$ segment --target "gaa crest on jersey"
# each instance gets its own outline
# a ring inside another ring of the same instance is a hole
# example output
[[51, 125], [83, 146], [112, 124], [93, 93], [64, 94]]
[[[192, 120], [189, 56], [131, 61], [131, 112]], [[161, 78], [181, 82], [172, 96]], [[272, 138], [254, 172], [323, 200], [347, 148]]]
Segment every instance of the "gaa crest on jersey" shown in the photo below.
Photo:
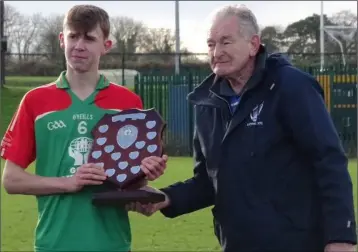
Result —
[[50, 131], [52, 131], [60, 129], [65, 128], [67, 127], [65, 123], [61, 120], [53, 120], [55, 121], [51, 121], [47, 123], [47, 129]]

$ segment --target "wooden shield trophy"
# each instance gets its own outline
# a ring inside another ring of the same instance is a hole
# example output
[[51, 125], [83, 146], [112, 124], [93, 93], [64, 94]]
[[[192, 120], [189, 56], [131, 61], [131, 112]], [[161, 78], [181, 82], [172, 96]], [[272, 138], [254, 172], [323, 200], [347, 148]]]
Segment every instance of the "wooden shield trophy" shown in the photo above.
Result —
[[158, 112], [154, 109], [145, 110], [133, 109], [129, 109], [113, 114], [106, 114], [96, 125], [92, 131], [94, 141], [88, 160], [89, 163], [96, 163], [102, 165], [107, 176], [106, 185], [108, 190], [95, 193], [92, 202], [96, 205], [124, 205], [132, 202], [149, 203], [157, 203], [165, 200], [164, 194], [151, 192], [139, 188], [145, 179], [145, 175], [140, 168], [141, 162], [145, 157], [154, 156], [162, 156], [164, 151], [162, 137], [166, 125]]

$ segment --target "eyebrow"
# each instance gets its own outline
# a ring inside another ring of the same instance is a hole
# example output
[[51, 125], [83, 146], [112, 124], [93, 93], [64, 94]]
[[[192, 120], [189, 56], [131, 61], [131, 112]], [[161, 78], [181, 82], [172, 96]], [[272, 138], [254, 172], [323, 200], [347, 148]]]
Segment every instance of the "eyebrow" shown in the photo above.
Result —
[[95, 35], [91, 35], [87, 33], [86, 32], [85, 37], [92, 39], [97, 39], [97, 37]]
[[83, 34], [83, 32], [80, 32], [73, 31], [69, 32], [69, 35], [79, 36], [80, 35], [84, 35], [86, 38], [94, 39], [98, 38], [94, 35], [90, 34], [87, 32], [86, 32]]
[[[220, 41], [227, 40], [233, 40], [233, 37], [229, 35], [225, 35], [221, 37], [220, 40]], [[213, 39], [207, 39], [207, 43], [214, 42]]]
[[224, 35], [226, 36], [222, 36], [220, 40], [232, 40], [233, 38], [233, 37], [229, 35]]

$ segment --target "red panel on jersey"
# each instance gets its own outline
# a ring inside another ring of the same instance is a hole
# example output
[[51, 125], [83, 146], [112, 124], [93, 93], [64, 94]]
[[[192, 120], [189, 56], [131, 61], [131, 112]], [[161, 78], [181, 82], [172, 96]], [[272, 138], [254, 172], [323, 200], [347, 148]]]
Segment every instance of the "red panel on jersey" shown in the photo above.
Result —
[[142, 102], [139, 96], [127, 88], [111, 83], [108, 87], [100, 90], [95, 98], [95, 104], [99, 107], [105, 109], [121, 109], [121, 110], [134, 108], [141, 109], [143, 108]]
[[48, 112], [62, 110], [68, 108], [71, 104], [71, 99], [66, 90], [56, 88], [56, 84], [48, 84], [34, 89], [26, 93], [21, 102], [11, 121], [0, 145], [0, 156], [3, 158], [13, 162], [21, 167], [26, 168], [36, 159], [36, 151], [34, 126], [37, 116], [41, 115]]

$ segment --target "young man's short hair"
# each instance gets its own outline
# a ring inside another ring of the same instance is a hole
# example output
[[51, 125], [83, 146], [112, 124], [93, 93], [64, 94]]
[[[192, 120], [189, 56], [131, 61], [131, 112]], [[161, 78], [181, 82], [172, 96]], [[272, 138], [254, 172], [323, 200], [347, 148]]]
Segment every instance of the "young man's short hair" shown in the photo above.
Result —
[[93, 5], [76, 5], [69, 10], [66, 15], [64, 21], [64, 25], [63, 23], [64, 28], [69, 27], [74, 30], [85, 34], [95, 29], [97, 25], [99, 25], [103, 33], [105, 39], [109, 38], [110, 29], [110, 25], [109, 16], [107, 12], [101, 8]]

